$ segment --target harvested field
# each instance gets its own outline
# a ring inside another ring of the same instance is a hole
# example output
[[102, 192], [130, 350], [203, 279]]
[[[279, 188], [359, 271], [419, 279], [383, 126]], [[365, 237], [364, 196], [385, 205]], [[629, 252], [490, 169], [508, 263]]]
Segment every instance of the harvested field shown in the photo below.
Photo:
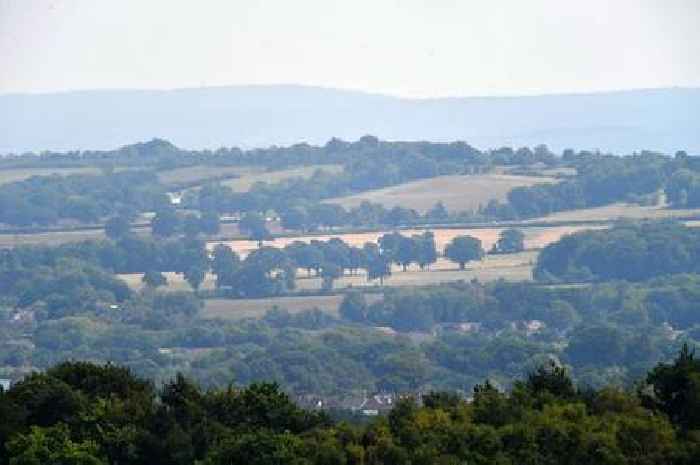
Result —
[[40, 176], [59, 175], [63, 176], [75, 174], [98, 174], [100, 170], [94, 167], [77, 167], [73, 168], [20, 168], [4, 169], [0, 170], [0, 185], [24, 180], [34, 176]]
[[[338, 237], [350, 245], [361, 247], [367, 242], [376, 242], [381, 235], [391, 231], [387, 231], [338, 234], [324, 234], [277, 238], [273, 241], [267, 241], [264, 245], [282, 248], [295, 241], [309, 242], [313, 240], [326, 241], [331, 238]], [[434, 234], [438, 250], [443, 250], [446, 244], [455, 237], [463, 235], [469, 235], [481, 239], [484, 249], [490, 249], [497, 240], [500, 233], [505, 228], [497, 227], [493, 228], [450, 228], [430, 229]], [[529, 249], [539, 249], [567, 234], [587, 229], [600, 228], [588, 226], [553, 226], [551, 227], [534, 227], [522, 228], [525, 235], [525, 246]], [[253, 250], [257, 249], [257, 242], [248, 240], [236, 240], [232, 241], [212, 241], [207, 244], [211, 250], [218, 244], [222, 243], [229, 246], [240, 255], [244, 257]], [[422, 234], [425, 230], [410, 229], [400, 231], [405, 235]]]
[[368, 201], [381, 204], [388, 208], [398, 206], [415, 209], [423, 214], [441, 200], [449, 211], [474, 211], [481, 205], [485, 205], [491, 200], [504, 200], [508, 192], [515, 187], [528, 186], [543, 183], [552, 183], [557, 181], [550, 177], [519, 176], [502, 174], [487, 174], [485, 175], [461, 175], [443, 176], [406, 183], [386, 188], [328, 200], [325, 202], [339, 204], [346, 208], [358, 207], [363, 201]]

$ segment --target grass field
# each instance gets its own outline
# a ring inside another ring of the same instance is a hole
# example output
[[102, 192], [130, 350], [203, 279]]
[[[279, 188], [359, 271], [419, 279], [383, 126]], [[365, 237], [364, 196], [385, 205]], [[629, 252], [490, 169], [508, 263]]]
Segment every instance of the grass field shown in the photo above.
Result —
[[283, 297], [259, 299], [206, 299], [202, 317], [207, 319], [218, 318], [233, 320], [253, 317], [258, 318], [263, 316], [267, 311], [275, 306], [282, 308], [292, 313], [297, 313], [306, 310], [317, 308], [332, 315], [337, 316], [339, 306], [342, 300], [343, 295], [330, 295], [325, 296]]
[[[530, 280], [532, 276], [532, 271], [537, 255], [537, 251], [527, 251], [518, 254], [500, 255], [489, 255], [479, 262], [468, 263], [465, 270], [459, 270], [458, 265], [442, 258], [428, 270], [422, 271], [416, 266], [411, 267], [408, 271], [404, 272], [397, 266], [392, 267], [392, 275], [384, 280], [384, 285], [394, 287], [432, 285], [462, 280], [469, 281], [475, 278], [482, 282], [488, 282], [503, 279], [507, 281], [517, 281]], [[367, 281], [365, 273], [361, 272], [354, 276], [346, 275], [335, 281], [334, 285], [336, 289], [351, 287], [373, 287], [379, 285], [379, 281]], [[305, 278], [305, 272], [299, 272], [297, 282], [297, 288], [305, 290], [316, 290], [321, 289], [321, 279], [315, 277]]]
[[524, 221], [525, 223], [532, 222], [565, 222], [588, 221], [614, 221], [620, 219], [629, 219], [633, 220], [646, 219], [663, 219], [667, 218], [697, 216], [700, 215], [700, 209], [671, 209], [662, 205], [656, 206], [642, 206], [634, 204], [618, 203], [594, 208], [558, 212], [547, 216]]
[[64, 175], [79, 174], [98, 174], [100, 169], [92, 167], [77, 167], [75, 168], [26, 168], [6, 169], [0, 170], [0, 185], [24, 180], [34, 176], [47, 176], [56, 174], [66, 176]]
[[186, 184], [199, 182], [203, 183], [210, 179], [215, 179], [227, 176], [242, 176], [261, 171], [259, 168], [235, 166], [218, 166], [198, 165], [196, 166], [179, 168], [158, 172], [158, 178], [161, 183], [168, 185]]
[[420, 212], [425, 212], [435, 205], [438, 201], [442, 201], [449, 211], [468, 211], [475, 210], [481, 205], [485, 205], [491, 200], [504, 200], [511, 189], [521, 186], [530, 186], [536, 184], [557, 182], [554, 178], [548, 177], [517, 176], [504, 174], [487, 174], [485, 175], [461, 175], [443, 176], [401, 184], [396, 186], [361, 193], [349, 196], [326, 200], [327, 202], [341, 205], [346, 208], [358, 207], [363, 201], [368, 201], [381, 204], [388, 208], [396, 206], [415, 209]]
[[[527, 251], [516, 254], [502, 255], [488, 255], [482, 261], [468, 263], [466, 270], [459, 270], [457, 264], [441, 258], [429, 270], [421, 271], [414, 265], [404, 272], [397, 266], [392, 266], [392, 275], [385, 280], [385, 285], [392, 286], [428, 285], [463, 280], [470, 280], [475, 278], [481, 281], [486, 282], [502, 279], [513, 281], [526, 280], [531, 279], [531, 271], [537, 256], [537, 251]], [[364, 272], [360, 272], [356, 275], [346, 275], [335, 281], [334, 288], [339, 289], [350, 287], [379, 286], [379, 281], [368, 281]], [[301, 290], [320, 290], [322, 282], [320, 278], [314, 276], [308, 277], [305, 270], [299, 270], [297, 274], [297, 288]], [[168, 281], [167, 291], [191, 291], [190, 287], [180, 274], [169, 272], [164, 274]], [[141, 281], [142, 273], [118, 275], [133, 289], [140, 290], [144, 287]], [[205, 290], [214, 289], [215, 276], [208, 273], [200, 289]]]
[[342, 171], [342, 165], [311, 165], [309, 166], [299, 167], [282, 170], [262, 172], [250, 172], [234, 179], [224, 180], [221, 184], [229, 187], [235, 192], [247, 192], [256, 182], [276, 183], [286, 179], [298, 177], [305, 178], [311, 177], [317, 169], [331, 173], [338, 173]]

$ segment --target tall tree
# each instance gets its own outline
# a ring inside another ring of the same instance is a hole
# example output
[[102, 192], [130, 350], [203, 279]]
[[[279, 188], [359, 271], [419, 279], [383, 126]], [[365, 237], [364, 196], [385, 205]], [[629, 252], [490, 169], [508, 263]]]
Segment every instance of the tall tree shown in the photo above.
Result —
[[466, 235], [455, 237], [446, 247], [444, 253], [445, 257], [454, 262], [459, 264], [460, 270], [464, 270], [467, 262], [475, 260], [482, 260], [484, 253], [480, 239]]
[[250, 238], [258, 243], [258, 247], [262, 247], [263, 241], [272, 240], [272, 236], [267, 227], [265, 218], [257, 212], [247, 212], [240, 221], [239, 226], [242, 232], [246, 233]]
[[524, 233], [518, 229], [511, 228], [503, 230], [500, 234], [498, 241], [493, 246], [490, 252], [496, 254], [515, 253], [520, 252], [524, 250]]

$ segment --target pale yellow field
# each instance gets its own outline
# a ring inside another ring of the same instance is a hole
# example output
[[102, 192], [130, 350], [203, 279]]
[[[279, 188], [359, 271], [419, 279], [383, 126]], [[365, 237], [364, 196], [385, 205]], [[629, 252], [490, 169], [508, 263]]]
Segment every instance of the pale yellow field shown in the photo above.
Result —
[[504, 200], [508, 192], [515, 187], [558, 182], [550, 177], [517, 176], [502, 174], [487, 174], [485, 175], [462, 175], [442, 176], [429, 179], [406, 183], [386, 188], [328, 200], [327, 202], [341, 205], [346, 208], [358, 207], [363, 201], [368, 201], [381, 204], [388, 208], [398, 206], [414, 209], [422, 213], [434, 206], [437, 202], [441, 201], [449, 211], [474, 211], [481, 205], [485, 205], [491, 200]]
[[159, 181], [164, 184], [178, 184], [185, 183], [204, 182], [209, 179], [215, 179], [227, 176], [241, 176], [261, 171], [261, 169], [257, 168], [241, 166], [219, 166], [197, 165], [197, 166], [178, 168], [160, 172], [158, 174]]
[[339, 173], [343, 169], [341, 165], [312, 165], [308, 166], [292, 168], [283, 170], [262, 172], [251, 172], [234, 179], [222, 181], [221, 184], [229, 187], [235, 192], [247, 192], [257, 182], [275, 183], [292, 178], [309, 178], [314, 174], [316, 170], [321, 170], [330, 173]]
[[47, 176], [55, 174], [65, 176], [75, 174], [98, 174], [100, 170], [94, 167], [77, 167], [73, 168], [28, 168], [6, 169], [0, 170], [0, 185], [24, 180], [34, 176]]
[[[277, 238], [273, 241], [264, 242], [264, 245], [282, 248], [295, 241], [309, 242], [313, 240], [327, 241], [331, 238], [338, 237], [350, 245], [360, 247], [369, 242], [376, 242], [380, 236], [390, 231], [386, 231], [338, 234], [324, 234]], [[506, 228], [500, 227], [492, 228], [452, 228], [430, 229], [434, 234], [437, 247], [440, 251], [455, 237], [463, 235], [470, 235], [481, 240], [483, 246], [486, 250], [490, 249], [497, 240], [501, 231]], [[600, 226], [553, 226], [549, 227], [530, 227], [521, 229], [525, 235], [525, 248], [530, 249], [539, 249], [559, 239], [561, 236], [583, 230], [600, 228]], [[235, 240], [233, 241], [212, 241], [207, 244], [208, 248], [212, 249], [218, 244], [226, 244], [243, 257], [257, 248], [257, 242], [248, 240]], [[426, 230], [409, 229], [399, 231], [404, 235], [409, 236], [422, 233]]]

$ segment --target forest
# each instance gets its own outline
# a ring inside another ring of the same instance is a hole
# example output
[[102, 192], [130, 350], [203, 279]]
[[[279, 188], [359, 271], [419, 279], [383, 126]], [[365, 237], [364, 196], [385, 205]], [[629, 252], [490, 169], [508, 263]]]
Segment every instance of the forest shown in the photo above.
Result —
[[0, 463], [4, 465], [55, 464], [93, 465], [108, 464], [283, 464], [364, 464], [419, 465], [472, 463], [479, 464], [667, 464], [690, 465], [700, 461], [700, 403], [700, 361], [685, 345], [672, 362], [658, 364], [641, 379], [637, 390], [577, 388], [565, 369], [549, 363], [532, 371], [505, 393], [488, 382], [476, 385], [468, 400], [447, 392], [426, 392], [419, 397], [407, 395], [398, 399], [388, 415], [361, 423], [335, 418], [332, 412], [300, 409], [276, 384], [258, 383], [242, 388], [204, 389], [180, 374], [159, 387], [118, 365], [97, 365], [87, 362], [64, 362], [41, 373], [34, 373], [5, 392], [0, 389]]

